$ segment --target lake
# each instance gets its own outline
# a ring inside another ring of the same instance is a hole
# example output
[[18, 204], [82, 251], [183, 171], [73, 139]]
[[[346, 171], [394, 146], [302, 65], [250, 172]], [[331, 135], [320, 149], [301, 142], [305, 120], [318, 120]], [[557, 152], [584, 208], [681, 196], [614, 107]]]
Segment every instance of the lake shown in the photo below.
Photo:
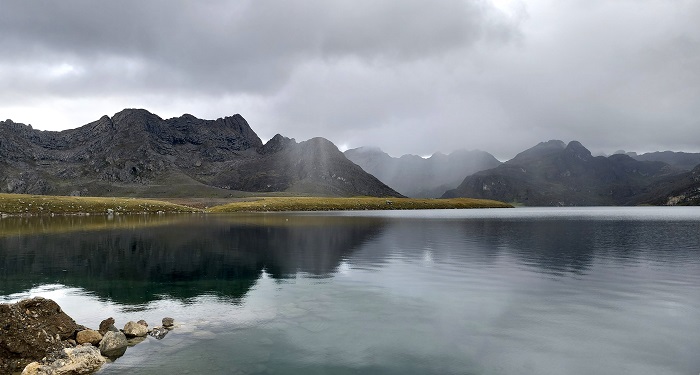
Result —
[[113, 316], [120, 328], [129, 320], [146, 319], [151, 326], [159, 325], [162, 317], [173, 316], [179, 326], [160, 341], [150, 337], [104, 368], [99, 374], [412, 374], [700, 374], [700, 208], [639, 208], [523, 208], [509, 209], [311, 213], [28, 218], [0, 219], [0, 302], [10, 302], [36, 295], [56, 300], [78, 323], [96, 328], [101, 320]]

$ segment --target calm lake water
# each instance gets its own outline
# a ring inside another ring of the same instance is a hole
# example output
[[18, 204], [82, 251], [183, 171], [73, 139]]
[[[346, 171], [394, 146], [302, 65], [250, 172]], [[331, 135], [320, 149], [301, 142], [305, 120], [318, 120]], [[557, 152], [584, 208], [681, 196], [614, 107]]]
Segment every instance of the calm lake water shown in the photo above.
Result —
[[101, 374], [561, 374], [700, 374], [700, 208], [520, 208], [514, 209], [224, 215], [39, 218], [7, 218], [0, 220], [0, 303], [38, 295], [56, 300], [78, 323], [96, 328], [101, 320], [113, 315], [120, 327], [129, 320], [146, 319], [153, 327], [165, 316], [173, 316], [180, 326], [161, 340], [150, 338], [127, 351], [126, 355], [101, 370]]

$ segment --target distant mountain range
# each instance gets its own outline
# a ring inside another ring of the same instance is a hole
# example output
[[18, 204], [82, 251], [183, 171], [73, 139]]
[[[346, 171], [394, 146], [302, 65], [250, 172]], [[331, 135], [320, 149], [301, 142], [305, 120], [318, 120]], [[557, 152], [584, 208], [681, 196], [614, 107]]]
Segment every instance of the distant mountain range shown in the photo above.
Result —
[[664, 151], [662, 152], [656, 152], [646, 153], [638, 155], [633, 152], [627, 154], [636, 160], [643, 161], [659, 161], [664, 162], [672, 166], [683, 170], [690, 171], [700, 164], [700, 153], [692, 153], [680, 152]]
[[15, 193], [110, 196], [126, 196], [133, 195], [155, 197], [203, 196], [222, 195], [234, 191], [259, 192], [285, 192], [305, 194], [343, 196], [401, 196], [397, 192], [351, 162], [328, 140], [318, 137], [300, 143], [278, 134], [264, 145], [242, 116], [238, 115], [214, 120], [202, 120], [188, 114], [165, 120], [143, 109], [126, 109], [110, 117], [104, 116], [98, 120], [79, 128], [57, 132], [34, 130], [29, 126], [9, 121], [0, 122], [0, 192]]
[[652, 205], [700, 205], [700, 154], [664, 151], [641, 154], [620, 151], [610, 156], [593, 156], [581, 143], [574, 141], [567, 144], [558, 140], [543, 142], [502, 163], [485, 151], [457, 151], [448, 155], [437, 153], [428, 158], [409, 154], [396, 159], [376, 148], [357, 148], [342, 153], [331, 141], [318, 137], [300, 143], [278, 134], [264, 144], [242, 116], [236, 115], [215, 120], [203, 120], [187, 114], [172, 119], [163, 119], [143, 109], [126, 109], [110, 117], [106, 116], [79, 128], [57, 132], [36, 130], [26, 125], [7, 120], [0, 123], [0, 192], [67, 195], [164, 197], [220, 197], [245, 195], [249, 193], [282, 193], [302, 195], [355, 196], [465, 197], [490, 199], [531, 206]]
[[362, 147], [345, 151], [346, 157], [383, 182], [404, 195], [411, 197], [438, 198], [447, 190], [457, 187], [464, 177], [479, 171], [496, 167], [502, 163], [492, 155], [483, 151], [471, 151], [461, 150], [448, 154], [436, 153], [427, 159], [416, 155], [404, 155], [398, 158], [392, 157], [378, 148]]
[[637, 156], [638, 160], [626, 154], [593, 157], [588, 149], [574, 140], [567, 145], [559, 139], [541, 143], [517, 155], [512, 159], [495, 168], [478, 172], [465, 178], [457, 188], [446, 192], [443, 197], [467, 197], [492, 199], [532, 206], [567, 206], [665, 204], [697, 204], [700, 197], [700, 167], [695, 167], [692, 171], [684, 172], [694, 156], [680, 153], [653, 153]]

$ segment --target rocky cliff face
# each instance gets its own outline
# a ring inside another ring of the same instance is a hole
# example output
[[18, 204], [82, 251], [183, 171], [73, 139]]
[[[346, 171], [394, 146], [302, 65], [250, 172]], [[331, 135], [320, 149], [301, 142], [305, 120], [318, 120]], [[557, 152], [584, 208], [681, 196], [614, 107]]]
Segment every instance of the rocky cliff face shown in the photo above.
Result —
[[626, 155], [615, 155], [608, 157], [595, 157], [579, 142], [573, 141], [566, 145], [560, 141], [551, 141], [541, 143], [534, 147], [519, 154], [514, 158], [496, 168], [480, 172], [466, 178], [457, 189], [446, 192], [444, 197], [460, 197], [487, 198], [533, 206], [612, 205], [634, 204], [639, 196], [651, 185], [657, 181], [678, 174], [678, 170], [662, 162], [637, 161]]
[[64, 313], [54, 301], [44, 299], [39, 297], [28, 300], [24, 300], [14, 304], [0, 304], [0, 373], [7, 374], [19, 373], [28, 363], [40, 359], [51, 352], [68, 346], [66, 339], [74, 338], [75, 332], [80, 328], [74, 320]]
[[479, 171], [494, 168], [502, 163], [485, 151], [468, 151], [464, 150], [456, 151], [448, 155], [437, 153], [426, 159], [416, 155], [404, 155], [399, 158], [394, 158], [377, 148], [367, 148], [364, 147], [345, 151], [345, 156], [368, 172], [399, 192], [410, 197], [420, 197], [433, 198], [440, 197], [446, 190], [456, 188], [465, 177]]
[[0, 192], [45, 194], [118, 195], [178, 196], [182, 195], [221, 194], [227, 190], [234, 190], [258, 192], [281, 191], [336, 195], [361, 195], [394, 196], [398, 194], [350, 162], [328, 141], [311, 141], [299, 143], [279, 135], [265, 145], [241, 115], [205, 121], [188, 114], [165, 120], [143, 109], [125, 109], [110, 118], [106, 116], [79, 128], [60, 132], [38, 131], [28, 126], [8, 121], [0, 122]]
[[676, 175], [664, 178], [651, 184], [644, 189], [643, 193], [636, 197], [632, 203], [636, 204], [655, 205], [691, 205], [695, 206], [700, 205], [700, 163], [693, 170]]

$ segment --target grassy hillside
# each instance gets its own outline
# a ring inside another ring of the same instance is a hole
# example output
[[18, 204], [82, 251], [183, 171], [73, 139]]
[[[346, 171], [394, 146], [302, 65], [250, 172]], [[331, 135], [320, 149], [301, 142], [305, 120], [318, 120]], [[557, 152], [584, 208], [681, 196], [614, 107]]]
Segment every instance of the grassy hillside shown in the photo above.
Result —
[[496, 201], [464, 198], [446, 199], [381, 198], [369, 197], [341, 198], [318, 197], [267, 197], [262, 199], [235, 202], [210, 208], [208, 212], [244, 212], [267, 211], [321, 211], [344, 210], [398, 210], [421, 209], [445, 209], [468, 208], [507, 208], [512, 206], [508, 204]]
[[115, 213], [123, 214], [168, 212], [166, 213], [181, 212], [191, 212], [197, 210], [191, 207], [155, 200], [128, 198], [49, 196], [39, 195], [5, 194], [0, 194], [0, 214], [14, 215], [23, 214], [47, 215], [54, 214], [106, 214], [110, 209]]
[[496, 201], [464, 198], [446, 199], [381, 198], [369, 197], [342, 198], [320, 197], [291, 197], [287, 196], [235, 198], [223, 199], [170, 198], [171, 202], [148, 199], [101, 197], [78, 197], [10, 194], [0, 194], [0, 215], [37, 215], [106, 214], [110, 212], [117, 214], [164, 213], [204, 212], [222, 213], [227, 212], [303, 211], [350, 210], [395, 210], [420, 209], [492, 208], [513, 207], [508, 204]]

